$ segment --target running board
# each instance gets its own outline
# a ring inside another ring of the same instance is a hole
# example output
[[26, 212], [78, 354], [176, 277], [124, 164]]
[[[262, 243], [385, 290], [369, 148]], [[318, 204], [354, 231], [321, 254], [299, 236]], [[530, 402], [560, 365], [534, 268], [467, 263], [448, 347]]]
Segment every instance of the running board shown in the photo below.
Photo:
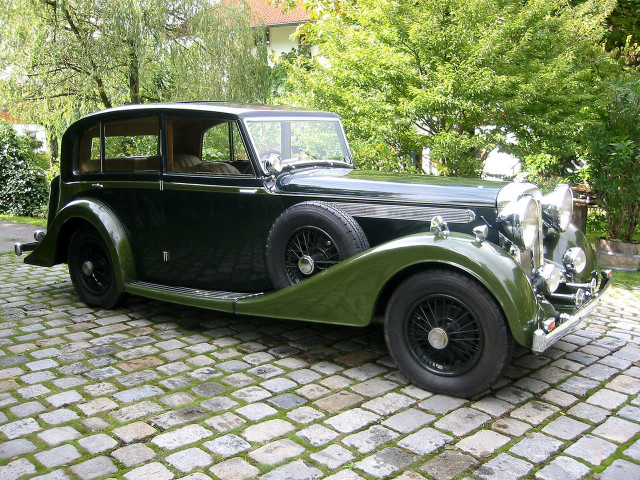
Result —
[[240, 300], [260, 296], [264, 293], [247, 293], [231, 292], [207, 290], [170, 286], [139, 281], [133, 281], [125, 284], [125, 292], [154, 299], [198, 307], [211, 309], [231, 313], [235, 313], [235, 303]]

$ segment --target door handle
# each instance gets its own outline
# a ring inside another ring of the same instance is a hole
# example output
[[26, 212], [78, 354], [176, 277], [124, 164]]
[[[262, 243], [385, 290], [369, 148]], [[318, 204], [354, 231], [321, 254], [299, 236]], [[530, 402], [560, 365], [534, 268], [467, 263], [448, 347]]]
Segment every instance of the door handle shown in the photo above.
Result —
[[90, 186], [98, 188], [103, 188], [103, 184], [99, 183], [95, 183]]
[[256, 188], [240, 188], [239, 191], [239, 193], [246, 194], [253, 194], [257, 193], [258, 189]]

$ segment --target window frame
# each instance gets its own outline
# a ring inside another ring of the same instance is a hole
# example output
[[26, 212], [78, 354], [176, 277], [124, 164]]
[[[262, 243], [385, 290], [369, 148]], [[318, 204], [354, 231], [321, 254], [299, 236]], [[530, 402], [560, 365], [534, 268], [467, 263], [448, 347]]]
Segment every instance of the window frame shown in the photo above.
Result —
[[[96, 122], [87, 126], [76, 137], [76, 147], [74, 150], [74, 160], [72, 168], [73, 175], [84, 177], [94, 175], [102, 177], [106, 175], [157, 175], [161, 173], [165, 170], [165, 142], [164, 135], [165, 131], [163, 114], [155, 112], [137, 115], [120, 116], [112, 118], [102, 118]], [[108, 124], [126, 121], [130, 121], [143, 118], [149, 119], [155, 118], [157, 122], [157, 148], [159, 160], [159, 164], [157, 169], [142, 170], [106, 170], [106, 130]], [[98, 126], [99, 136], [94, 138], [99, 138], [99, 144], [100, 156], [99, 160], [100, 168], [96, 171], [82, 171], [82, 162], [92, 158], [82, 160], [82, 140], [89, 131]]]
[[[165, 172], [172, 175], [189, 176], [195, 176], [199, 178], [223, 178], [246, 179], [256, 179], [260, 177], [250, 149], [251, 144], [246, 137], [242, 130], [243, 124], [237, 117], [228, 117], [220, 115], [203, 114], [199, 112], [183, 112], [175, 113], [171, 112], [164, 115], [166, 128], [166, 135], [169, 135], [169, 120], [178, 119], [209, 119], [214, 124], [199, 133], [199, 156], [201, 161], [205, 164], [215, 164], [217, 161], [207, 161], [203, 160], [203, 153], [205, 136], [208, 131], [225, 123], [227, 130], [225, 137], [227, 138], [230, 157], [229, 161], [218, 161], [221, 163], [234, 166], [236, 151], [233, 141], [236, 136], [241, 143], [247, 156], [246, 161], [249, 165], [251, 170], [249, 173], [219, 173], [203, 171], [181, 171], [174, 168], [170, 170], [169, 160], [169, 156], [173, 157], [177, 152], [168, 152], [169, 148], [175, 149], [175, 139], [171, 142], [167, 141], [167, 159]], [[172, 131], [171, 136], [175, 135]]]

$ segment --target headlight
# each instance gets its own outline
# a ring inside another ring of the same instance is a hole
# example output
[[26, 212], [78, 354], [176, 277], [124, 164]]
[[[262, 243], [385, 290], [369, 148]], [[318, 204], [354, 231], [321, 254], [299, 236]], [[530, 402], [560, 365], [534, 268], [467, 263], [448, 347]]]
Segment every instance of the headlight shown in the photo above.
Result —
[[542, 197], [542, 207], [543, 213], [552, 226], [562, 231], [566, 231], [571, 223], [573, 212], [573, 194], [569, 185], [561, 184], [551, 193]]
[[586, 267], [587, 261], [586, 253], [582, 248], [578, 247], [572, 247], [567, 250], [563, 256], [563, 262], [566, 268], [569, 272], [578, 274], [583, 272]]
[[507, 204], [498, 215], [503, 222], [503, 231], [516, 245], [522, 249], [532, 249], [536, 243], [538, 238], [539, 220], [539, 213], [538, 204], [531, 195], [526, 195], [518, 200]]

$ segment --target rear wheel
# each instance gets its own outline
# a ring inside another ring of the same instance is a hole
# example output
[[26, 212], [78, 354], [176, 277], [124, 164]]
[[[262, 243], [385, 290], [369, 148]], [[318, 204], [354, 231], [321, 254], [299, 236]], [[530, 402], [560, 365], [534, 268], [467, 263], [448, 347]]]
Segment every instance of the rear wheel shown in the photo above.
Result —
[[478, 283], [459, 273], [441, 270], [420, 273], [409, 278], [399, 285], [388, 303], [385, 324], [385, 335], [389, 349], [400, 370], [415, 384], [427, 390], [454, 396], [467, 397], [476, 395], [488, 389], [498, 378], [510, 360], [513, 347], [513, 340], [508, 330], [503, 314], [493, 297]]
[[117, 307], [124, 300], [125, 296], [117, 287], [114, 268], [110, 253], [105, 242], [101, 236], [94, 228], [87, 226], [82, 226], [73, 234], [69, 247], [68, 258], [69, 270], [72, 282], [81, 299], [89, 306], [110, 309]]

